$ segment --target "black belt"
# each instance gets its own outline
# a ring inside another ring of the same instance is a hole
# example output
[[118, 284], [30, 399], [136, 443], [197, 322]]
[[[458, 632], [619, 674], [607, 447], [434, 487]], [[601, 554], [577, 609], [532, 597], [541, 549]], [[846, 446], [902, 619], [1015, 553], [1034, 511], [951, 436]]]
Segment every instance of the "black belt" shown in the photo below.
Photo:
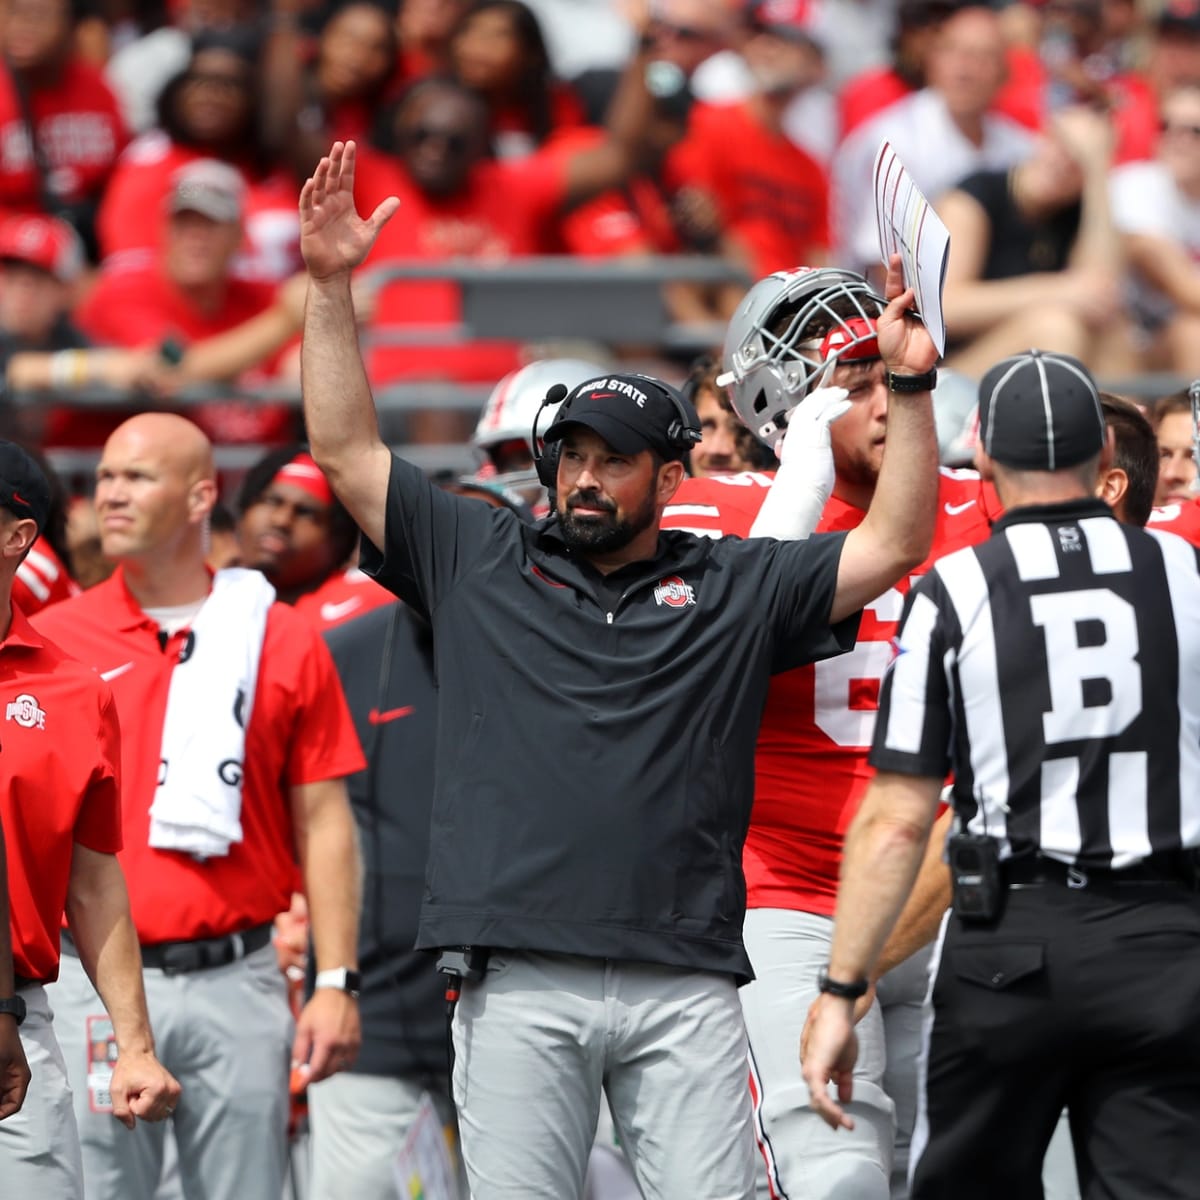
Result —
[[23, 991], [34, 987], [43, 986], [43, 981], [18, 974], [14, 974], [14, 991]]
[[1200, 865], [1190, 850], [1153, 855], [1122, 869], [1102, 869], [1074, 866], [1040, 855], [1027, 856], [1005, 860], [1001, 865], [1004, 881], [1010, 887], [1063, 886], [1070, 889], [1099, 888], [1134, 885], [1143, 886], [1171, 886], [1200, 890]]
[[[141, 946], [141, 959], [144, 967], [161, 970], [169, 976], [228, 965], [266, 946], [271, 940], [273, 925], [269, 922], [244, 931], [213, 938], [158, 943]], [[62, 943], [64, 952], [78, 958], [78, 952], [68, 933], [64, 929]]]

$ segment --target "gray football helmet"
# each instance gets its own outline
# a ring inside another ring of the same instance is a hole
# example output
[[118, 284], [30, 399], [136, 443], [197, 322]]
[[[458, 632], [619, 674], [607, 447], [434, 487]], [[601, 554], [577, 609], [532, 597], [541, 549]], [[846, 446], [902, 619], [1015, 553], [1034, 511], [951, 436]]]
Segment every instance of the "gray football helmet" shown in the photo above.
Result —
[[830, 360], [868, 356], [864, 344], [875, 339], [874, 322], [886, 304], [859, 274], [839, 268], [804, 268], [774, 273], [758, 281], [747, 293], [729, 323], [723, 352], [724, 373], [716, 382], [728, 387], [733, 407], [748, 428], [770, 447], [786, 427], [788, 414], [804, 399]]

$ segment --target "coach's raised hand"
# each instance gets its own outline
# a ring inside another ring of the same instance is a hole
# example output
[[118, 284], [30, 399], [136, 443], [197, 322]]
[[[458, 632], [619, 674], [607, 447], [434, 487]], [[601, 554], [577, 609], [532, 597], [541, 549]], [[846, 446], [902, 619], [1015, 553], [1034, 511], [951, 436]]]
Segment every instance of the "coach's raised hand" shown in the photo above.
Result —
[[381, 229], [401, 205], [397, 197], [389, 197], [382, 201], [368, 219], [361, 218], [356, 210], [353, 193], [356, 147], [353, 141], [334, 143], [329, 154], [321, 159], [313, 175], [304, 183], [300, 196], [300, 249], [311, 278], [320, 281], [347, 274], [365, 259]]

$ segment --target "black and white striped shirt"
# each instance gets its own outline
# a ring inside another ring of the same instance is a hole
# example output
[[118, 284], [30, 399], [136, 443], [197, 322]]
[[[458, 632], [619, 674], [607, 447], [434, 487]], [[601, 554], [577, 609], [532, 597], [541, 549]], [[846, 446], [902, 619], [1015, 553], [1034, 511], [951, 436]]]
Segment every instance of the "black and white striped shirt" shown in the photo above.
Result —
[[1122, 868], [1151, 854], [1200, 844], [1200, 566], [1196, 550], [1181, 538], [1120, 525], [1099, 501], [1083, 500], [1061, 505], [1018, 508], [999, 521], [989, 541], [942, 558], [910, 593], [897, 642], [895, 659], [885, 678], [870, 762], [879, 769], [941, 778], [952, 769], [954, 807], [969, 831], [998, 839], [1003, 857], [1035, 851], [1084, 868]]

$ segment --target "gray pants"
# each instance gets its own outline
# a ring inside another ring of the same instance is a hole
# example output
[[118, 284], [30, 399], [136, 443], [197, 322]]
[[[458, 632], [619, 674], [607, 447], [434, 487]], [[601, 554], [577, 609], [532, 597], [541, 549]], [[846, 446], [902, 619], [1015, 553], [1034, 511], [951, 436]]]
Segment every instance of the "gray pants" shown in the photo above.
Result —
[[[393, 1162], [418, 1112], [425, 1088], [419, 1080], [345, 1072], [331, 1077], [307, 1089], [311, 1137], [311, 1180], [308, 1191], [309, 1200], [338, 1200], [349, 1196], [359, 1200], [394, 1200], [398, 1194]], [[442, 1092], [429, 1091], [444, 1125], [454, 1127], [455, 1119], [450, 1098]]]
[[485, 979], [465, 986], [454, 1020], [455, 1070], [453, 1083], [467, 1172], [475, 1200], [574, 1200], [582, 1195], [603, 1089], [607, 1090], [613, 1118], [646, 1200], [750, 1200], [753, 1194], [753, 1143], [746, 1075], [746, 1043], [734, 981], [728, 976], [640, 964], [557, 955], [493, 953]]
[[757, 1186], [758, 1200], [888, 1200], [893, 1138], [894, 1106], [883, 1085], [887, 1058], [882, 1014], [876, 1002], [857, 1026], [859, 1052], [854, 1074], [854, 1098], [846, 1108], [855, 1121], [855, 1129], [832, 1131], [809, 1106], [809, 1093], [800, 1070], [800, 1038], [809, 1008], [817, 994], [817, 972], [828, 963], [832, 932], [832, 919], [795, 910], [759, 908], [747, 911], [743, 937], [758, 979], [740, 991], [751, 1052], [751, 1080], [759, 1154]]
[[[246, 958], [223, 967], [172, 976], [150, 967], [144, 971], [147, 1000], [159, 1058], [180, 1082], [184, 1091], [172, 1120], [184, 1195], [191, 1200], [280, 1200], [286, 1165], [287, 1082], [293, 1026], [284, 979], [277, 965], [274, 948], [270, 944]], [[93, 1111], [87, 1081], [89, 1017], [103, 1016], [105, 1009], [77, 959], [64, 955], [59, 982], [49, 989], [72, 1088], [82, 1147], [87, 1200], [152, 1200], [162, 1172], [165, 1124], [139, 1124], [132, 1134], [109, 1114]]]
[[83, 1194], [83, 1174], [78, 1135], [64, 1059], [55, 1036], [50, 1008], [44, 988], [32, 986], [21, 993], [27, 1004], [27, 1015], [19, 1034], [33, 1076], [22, 1110], [0, 1123], [0, 1194], [35, 1200], [78, 1200]]

